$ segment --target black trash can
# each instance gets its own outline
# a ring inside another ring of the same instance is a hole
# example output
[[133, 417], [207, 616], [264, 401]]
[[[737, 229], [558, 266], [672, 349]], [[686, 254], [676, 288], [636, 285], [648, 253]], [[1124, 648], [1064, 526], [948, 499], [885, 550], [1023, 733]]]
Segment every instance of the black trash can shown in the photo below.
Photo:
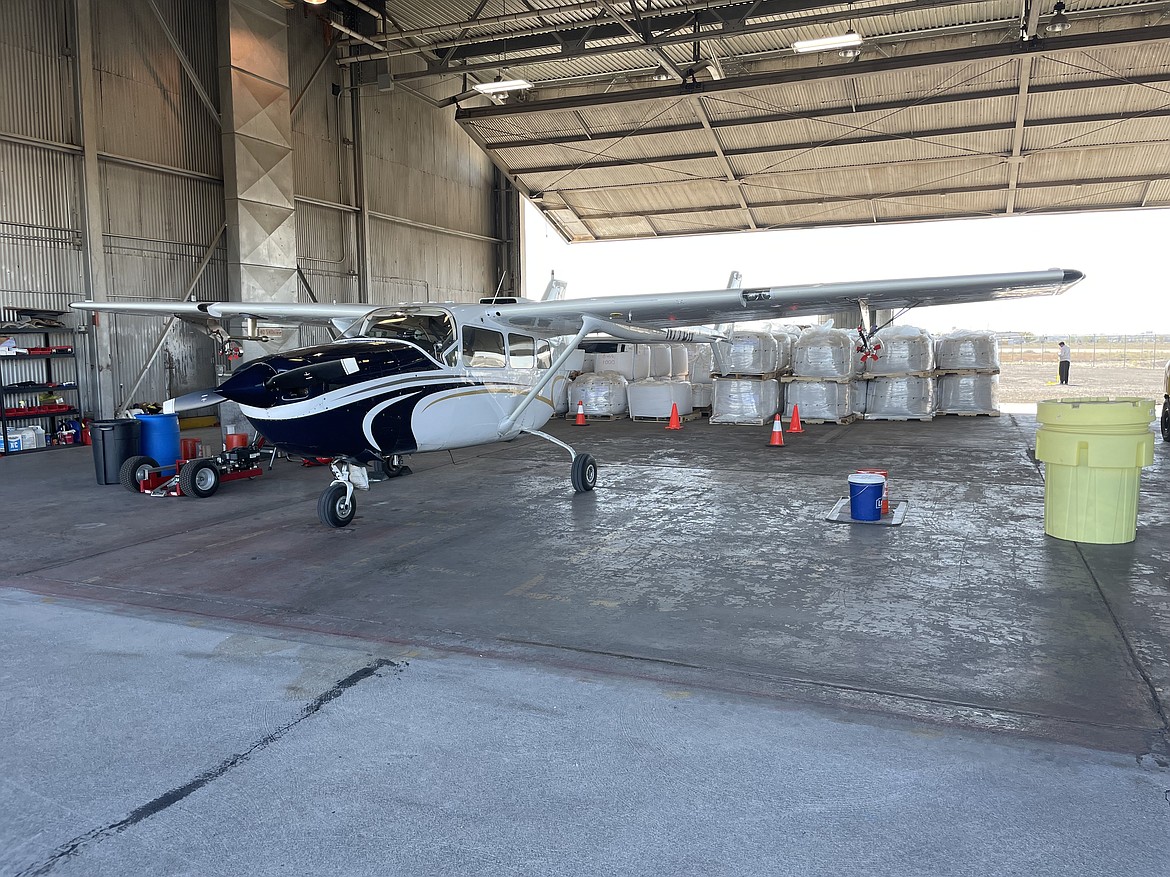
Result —
[[93, 422], [90, 428], [96, 475], [98, 484], [119, 484], [119, 471], [123, 463], [128, 459], [139, 454], [141, 423], [134, 419], [119, 419]]

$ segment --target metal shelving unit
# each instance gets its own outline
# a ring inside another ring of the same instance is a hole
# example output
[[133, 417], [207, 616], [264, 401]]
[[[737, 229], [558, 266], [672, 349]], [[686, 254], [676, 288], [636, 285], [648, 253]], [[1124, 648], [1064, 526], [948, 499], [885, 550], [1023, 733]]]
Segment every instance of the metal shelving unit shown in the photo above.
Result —
[[[67, 419], [80, 417], [76, 360], [76, 349], [73, 343], [74, 330], [64, 327], [0, 328], [0, 336], [12, 337], [25, 336], [38, 339], [40, 343], [29, 345], [32, 349], [52, 351], [9, 355], [0, 355], [0, 454], [16, 454], [71, 446], [55, 443], [62, 422]], [[10, 435], [20, 423], [48, 421], [45, 447], [9, 450]], [[16, 363], [43, 362], [42, 382], [29, 382], [27, 377], [17, 376], [18, 383], [8, 383], [13, 379]], [[65, 399], [68, 407], [49, 411], [37, 411], [39, 401], [28, 397], [51, 391]], [[70, 339], [68, 344], [50, 344], [50, 337], [54, 335], [67, 335]], [[61, 374], [59, 362], [67, 360], [72, 363], [69, 376]], [[51, 350], [55, 347], [70, 347], [69, 352]], [[80, 435], [75, 441], [80, 444]]]

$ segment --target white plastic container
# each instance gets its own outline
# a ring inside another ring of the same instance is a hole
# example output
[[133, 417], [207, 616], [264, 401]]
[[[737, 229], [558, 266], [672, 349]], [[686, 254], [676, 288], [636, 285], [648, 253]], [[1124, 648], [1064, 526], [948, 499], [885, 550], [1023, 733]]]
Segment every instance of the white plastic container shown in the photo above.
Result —
[[940, 370], [973, 370], [998, 371], [1000, 367], [1000, 354], [998, 337], [994, 332], [982, 331], [958, 330], [942, 337], [936, 342], [936, 368]]
[[935, 407], [934, 400], [934, 378], [930, 376], [901, 376], [897, 377], [875, 377], [867, 382], [866, 419], [883, 419], [904, 418], [927, 419], [933, 416]]
[[999, 413], [998, 387], [999, 374], [945, 374], [938, 377], [936, 392], [936, 411], [940, 413], [959, 414], [965, 413], [990, 414]]
[[855, 413], [853, 393], [854, 382], [804, 380], [785, 383], [785, 415], [791, 418], [794, 405], [798, 405], [801, 419], [836, 421], [844, 420]]
[[583, 374], [570, 384], [568, 396], [569, 412], [575, 412], [580, 401], [584, 404], [584, 413], [593, 416], [615, 416], [627, 414], [628, 409], [627, 388], [629, 384], [621, 374], [610, 372]]
[[753, 378], [728, 378], [716, 377], [713, 384], [712, 423], [745, 424], [759, 425], [774, 417], [780, 406], [780, 384], [775, 379]]
[[899, 325], [885, 328], [875, 336], [873, 343], [882, 345], [876, 352], [877, 358], [870, 357], [865, 365], [865, 372], [874, 375], [891, 375], [924, 374], [932, 372], [935, 367], [934, 340], [930, 334], [920, 328]]
[[728, 342], [714, 342], [714, 360], [713, 371], [719, 375], [769, 375], [775, 373], [777, 369], [778, 345], [775, 336], [766, 332], [733, 332]]
[[860, 361], [856, 342], [851, 333], [826, 325], [807, 328], [795, 343], [793, 350], [793, 374], [801, 377], [850, 378], [857, 373]]

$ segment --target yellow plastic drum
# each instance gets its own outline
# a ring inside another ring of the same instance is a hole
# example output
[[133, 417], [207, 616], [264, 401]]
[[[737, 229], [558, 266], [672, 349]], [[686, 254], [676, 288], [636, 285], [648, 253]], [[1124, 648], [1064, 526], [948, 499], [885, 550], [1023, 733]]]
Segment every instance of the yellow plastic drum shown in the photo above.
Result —
[[1045, 533], [1057, 538], [1088, 543], [1115, 544], [1133, 541], [1136, 536], [1137, 510], [1141, 469], [1153, 463], [1154, 436], [1148, 428], [1154, 416], [1154, 400], [1135, 398], [1072, 398], [1038, 402], [1037, 416], [1040, 424], [1036, 442], [1036, 459], [1045, 463]]

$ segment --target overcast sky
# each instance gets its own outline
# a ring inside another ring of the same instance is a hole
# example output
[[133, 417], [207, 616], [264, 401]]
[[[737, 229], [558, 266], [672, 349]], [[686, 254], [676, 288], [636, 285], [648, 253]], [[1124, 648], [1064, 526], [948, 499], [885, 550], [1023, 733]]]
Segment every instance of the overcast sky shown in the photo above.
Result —
[[1028, 331], [1055, 334], [1170, 332], [1170, 296], [1167, 289], [1166, 262], [1170, 254], [1170, 209], [1052, 216], [1020, 216], [829, 229], [779, 231], [566, 245], [532, 205], [525, 203], [525, 295], [539, 298], [551, 270], [568, 282], [567, 297], [723, 288], [732, 269], [742, 271], [744, 286], [767, 286], [821, 282], [1073, 268], [1083, 271], [1087, 278], [1062, 296], [1007, 302], [916, 309], [899, 321], [937, 332], [958, 328]]

